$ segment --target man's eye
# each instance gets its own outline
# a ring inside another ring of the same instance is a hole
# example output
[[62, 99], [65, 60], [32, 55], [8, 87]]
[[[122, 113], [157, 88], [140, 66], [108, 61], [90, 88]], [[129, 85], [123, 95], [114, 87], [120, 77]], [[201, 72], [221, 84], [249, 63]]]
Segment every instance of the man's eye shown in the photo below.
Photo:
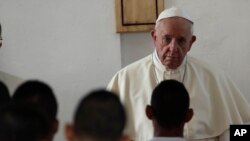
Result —
[[164, 38], [163, 39], [163, 44], [169, 44], [171, 42], [171, 38], [167, 37], [166, 37]]
[[186, 40], [182, 38], [180, 39], [178, 39], [178, 44], [181, 46], [185, 44], [186, 42]]

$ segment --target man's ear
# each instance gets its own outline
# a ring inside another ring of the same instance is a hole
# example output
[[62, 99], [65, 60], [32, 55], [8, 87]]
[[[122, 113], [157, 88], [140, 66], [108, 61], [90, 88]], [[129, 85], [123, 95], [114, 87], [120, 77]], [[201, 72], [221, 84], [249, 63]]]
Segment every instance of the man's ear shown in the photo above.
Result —
[[119, 141], [132, 141], [128, 135], [123, 134], [120, 139]]
[[151, 32], [151, 36], [154, 40], [155, 36], [155, 30], [151, 30], [150, 34]]
[[148, 105], [147, 104], [145, 111], [146, 115], [148, 118], [148, 119], [152, 120], [153, 116], [152, 106]]
[[188, 109], [185, 119], [185, 122], [189, 122], [192, 118], [194, 113], [193, 114], [193, 109]]
[[151, 36], [153, 40], [154, 44], [156, 44], [156, 31], [154, 30], [151, 31]]
[[196, 36], [194, 34], [191, 39], [191, 46], [196, 40]]
[[188, 51], [191, 49], [192, 45], [196, 40], [196, 36], [194, 35], [192, 35], [190, 42]]
[[59, 122], [57, 118], [53, 123], [51, 131], [52, 134], [55, 134], [58, 130], [59, 126]]
[[66, 124], [64, 129], [64, 133], [65, 137], [68, 141], [74, 141], [74, 130], [73, 125], [70, 124]]

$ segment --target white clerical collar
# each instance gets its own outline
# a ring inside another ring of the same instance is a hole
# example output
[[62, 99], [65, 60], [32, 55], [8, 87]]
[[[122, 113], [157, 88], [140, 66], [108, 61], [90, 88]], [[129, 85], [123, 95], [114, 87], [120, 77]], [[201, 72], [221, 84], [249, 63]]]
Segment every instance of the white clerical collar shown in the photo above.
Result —
[[164, 73], [164, 72], [168, 74], [172, 74], [177, 72], [181, 69], [184, 69], [185, 68], [186, 60], [186, 56], [184, 59], [182, 62], [182, 63], [179, 67], [174, 70], [171, 69], [167, 69], [161, 62], [159, 58], [156, 49], [153, 54], [153, 62], [156, 68], [160, 70], [160, 71]]
[[152, 70], [155, 77], [157, 83], [159, 83], [164, 80], [166, 80], [173, 79], [178, 81], [184, 83], [186, 71], [187, 63], [187, 57], [185, 57], [182, 63], [177, 69], [173, 70], [168, 69], [168, 71], [166, 68], [161, 62], [158, 57], [156, 49], [152, 55], [152, 64], [153, 68]]

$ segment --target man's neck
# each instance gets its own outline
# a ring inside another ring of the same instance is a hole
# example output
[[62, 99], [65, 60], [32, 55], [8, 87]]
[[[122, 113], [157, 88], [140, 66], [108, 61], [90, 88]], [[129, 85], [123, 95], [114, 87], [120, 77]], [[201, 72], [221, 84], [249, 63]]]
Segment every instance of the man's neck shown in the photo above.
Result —
[[170, 129], [166, 129], [158, 126], [158, 128], [157, 126], [154, 130], [154, 136], [157, 137], [183, 137], [183, 127], [181, 128], [182, 127]]

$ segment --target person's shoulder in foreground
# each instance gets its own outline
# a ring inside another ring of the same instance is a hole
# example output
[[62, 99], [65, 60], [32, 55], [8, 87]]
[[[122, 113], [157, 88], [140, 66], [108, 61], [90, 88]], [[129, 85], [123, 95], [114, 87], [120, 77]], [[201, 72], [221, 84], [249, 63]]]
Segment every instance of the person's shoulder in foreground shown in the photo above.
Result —
[[11, 74], [0, 70], [0, 80], [5, 83], [8, 88], [10, 92], [11, 95], [18, 86], [19, 85], [24, 81], [22, 78]]

